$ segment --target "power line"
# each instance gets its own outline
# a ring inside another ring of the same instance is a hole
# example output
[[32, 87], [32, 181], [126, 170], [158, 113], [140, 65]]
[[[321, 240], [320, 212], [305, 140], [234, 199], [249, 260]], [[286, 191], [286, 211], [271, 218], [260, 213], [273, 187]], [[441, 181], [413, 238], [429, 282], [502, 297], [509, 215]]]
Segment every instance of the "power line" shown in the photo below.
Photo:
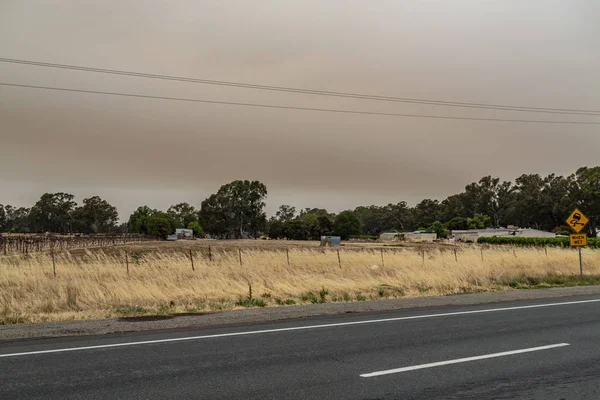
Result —
[[4, 58], [0, 58], [0, 62], [81, 71], [148, 78], [183, 82], [243, 88], [251, 89], [326, 96], [390, 102], [395, 102], [454, 107], [484, 109], [524, 112], [531, 112], [555, 114], [590, 115], [600, 115], [600, 110], [567, 109], [523, 106], [447, 101], [400, 97], [382, 96], [356, 93], [328, 91], [277, 86], [261, 85], [237, 82], [213, 80], [144, 73], [131, 71], [107, 69], [83, 66], [50, 63], [26, 60]]
[[308, 111], [348, 114], [355, 114], [414, 118], [435, 119], [460, 120], [504, 122], [525, 123], [560, 124], [593, 125], [600, 125], [600, 121], [579, 121], [535, 120], [512, 119], [490, 118], [449, 116], [414, 114], [392, 113], [351, 110], [315, 108], [253, 103], [233, 102], [210, 100], [147, 95], [117, 92], [98, 91], [78, 89], [16, 84], [0, 82], [0, 86], [37, 89], [45, 90], [80, 93], [150, 99], [214, 104], [240, 106], [263, 108]]

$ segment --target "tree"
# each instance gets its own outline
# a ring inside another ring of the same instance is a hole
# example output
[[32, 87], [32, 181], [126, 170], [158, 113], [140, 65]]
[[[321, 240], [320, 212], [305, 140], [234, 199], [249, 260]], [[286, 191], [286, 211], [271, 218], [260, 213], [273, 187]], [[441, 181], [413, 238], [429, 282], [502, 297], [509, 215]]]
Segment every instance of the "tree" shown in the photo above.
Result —
[[279, 221], [284, 223], [294, 219], [294, 218], [296, 214], [296, 208], [292, 206], [286, 205], [281, 205], [275, 215], [275, 218]]
[[83, 200], [83, 205], [77, 208], [72, 212], [73, 226], [77, 226], [76, 230], [85, 233], [107, 233], [115, 230], [118, 220], [118, 214], [117, 209], [106, 201], [97, 196]]
[[159, 237], [165, 239], [170, 235], [174, 233], [176, 228], [175, 226], [175, 222], [172, 217], [168, 214], [163, 212], [154, 212], [147, 220], [147, 234], [153, 236]]
[[409, 230], [414, 227], [415, 223], [414, 218], [409, 207], [406, 202], [402, 201], [396, 204], [388, 204], [384, 209], [384, 211], [388, 221], [391, 221], [390, 225], [390, 229], [401, 230]]
[[131, 233], [149, 234], [148, 221], [150, 217], [158, 212], [156, 209], [152, 209], [147, 206], [140, 206], [132, 213], [129, 219], [128, 226], [128, 231]]
[[264, 211], [267, 189], [265, 185], [257, 181], [251, 181], [235, 181], [222, 186], [217, 192], [202, 202], [200, 213], [200, 219], [205, 229], [210, 233], [220, 236], [241, 238], [247, 232], [254, 235], [266, 226], [266, 216]]
[[4, 207], [1, 203], [0, 206], [0, 232], [6, 232], [7, 230], [6, 212]]
[[572, 198], [577, 201], [577, 204], [583, 213], [588, 217], [590, 221], [586, 229], [591, 236], [595, 237], [600, 219], [600, 167], [595, 167], [591, 168], [583, 167], [578, 169], [572, 178]]
[[293, 240], [307, 240], [309, 234], [306, 225], [302, 219], [297, 218], [284, 223], [284, 234], [286, 238]]
[[487, 228], [491, 226], [491, 220], [488, 216], [480, 214], [476, 214], [471, 218], [467, 218], [467, 225], [468, 229], [482, 229]]
[[427, 230], [427, 232], [436, 233], [438, 239], [439, 238], [445, 238], [449, 235], [447, 229], [445, 229], [443, 224], [439, 221], [434, 221]]
[[394, 229], [395, 225], [395, 221], [390, 216], [390, 214], [386, 208], [373, 205], [367, 207], [363, 206], [357, 207], [354, 211], [361, 221], [362, 233], [366, 235], [377, 235], [382, 232]]
[[515, 212], [512, 219], [515, 224], [522, 227], [533, 227], [540, 229], [548, 228], [548, 223], [544, 221], [547, 214], [546, 208], [543, 199], [543, 193], [545, 186], [543, 178], [537, 174], [532, 174], [528, 175], [524, 174], [515, 180]]
[[167, 212], [175, 222], [177, 228], [186, 228], [190, 223], [194, 222], [198, 222], [198, 212], [195, 207], [187, 203], [180, 203], [169, 207]]
[[187, 226], [187, 229], [191, 229], [193, 232], [195, 237], [202, 237], [204, 236], [204, 232], [199, 222], [197, 221], [192, 221], [194, 222], [190, 222]]
[[347, 210], [340, 213], [336, 216], [334, 221], [333, 228], [335, 234], [340, 235], [342, 239], [347, 240], [351, 236], [359, 235], [361, 231], [360, 221], [357, 215], [352, 211]]
[[454, 218], [453, 218], [445, 224], [447, 230], [464, 230], [468, 229], [467, 219], [465, 218], [460, 217], [456, 217]]
[[32, 230], [39, 232], [52, 232], [63, 233], [71, 231], [72, 223], [72, 213], [75, 208], [76, 204], [73, 200], [74, 196], [70, 194], [59, 192], [61, 193], [44, 193], [31, 209], [29, 213]]
[[271, 239], [277, 239], [285, 237], [284, 234], [285, 223], [277, 219], [273, 218], [271, 218], [268, 225], [268, 234]]
[[30, 212], [30, 209], [22, 207], [18, 208], [14, 208], [13, 206], [7, 205], [4, 208], [6, 216], [6, 232], [13, 232], [26, 233], [31, 231], [30, 225], [31, 221], [29, 216]]
[[420, 225], [429, 226], [435, 221], [440, 219], [442, 210], [438, 200], [426, 199], [417, 204], [413, 211], [414, 218]]

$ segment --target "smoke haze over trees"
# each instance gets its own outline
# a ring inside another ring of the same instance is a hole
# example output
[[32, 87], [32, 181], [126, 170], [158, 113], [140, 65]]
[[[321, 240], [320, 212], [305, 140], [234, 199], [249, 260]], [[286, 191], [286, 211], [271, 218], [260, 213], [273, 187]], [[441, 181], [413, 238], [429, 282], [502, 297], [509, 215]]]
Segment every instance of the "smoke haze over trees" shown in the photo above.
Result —
[[382, 205], [361, 206], [335, 214], [319, 208], [306, 208], [299, 211], [292, 205], [281, 205], [273, 217], [268, 220], [264, 210], [266, 203], [267, 187], [259, 181], [235, 181], [222, 186], [217, 192], [203, 201], [200, 210], [187, 203], [177, 203], [163, 212], [145, 205], [139, 207], [130, 215], [126, 224], [118, 225], [119, 218], [116, 208], [98, 196], [85, 198], [79, 206], [72, 195], [67, 193], [46, 193], [30, 208], [0, 204], [0, 232], [14, 232], [33, 233], [49, 232], [66, 233], [70, 232], [93, 233], [126, 232], [165, 236], [178, 228], [192, 228], [197, 236], [207, 233], [215, 237], [227, 238], [256, 237], [266, 233], [272, 238], [284, 238], [300, 240], [315, 239], [327, 234], [336, 234], [346, 237], [365, 235], [374, 236], [386, 231], [400, 231], [427, 230], [443, 236], [450, 230], [509, 226], [529, 227], [549, 231], [567, 231], [564, 221], [575, 206], [579, 208], [591, 219], [586, 232], [595, 237], [600, 219], [600, 167], [582, 167], [570, 176], [523, 174], [511, 182], [488, 176], [465, 186], [464, 191], [450, 196], [443, 200], [424, 199], [412, 207], [403, 201]]

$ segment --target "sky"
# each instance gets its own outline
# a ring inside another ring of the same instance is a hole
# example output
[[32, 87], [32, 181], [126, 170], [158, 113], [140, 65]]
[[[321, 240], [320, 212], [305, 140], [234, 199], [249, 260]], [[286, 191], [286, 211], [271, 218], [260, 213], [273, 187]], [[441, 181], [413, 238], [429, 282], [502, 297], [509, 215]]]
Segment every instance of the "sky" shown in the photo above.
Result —
[[[416, 1], [290, 0], [102, 1], [0, 0], [0, 57], [204, 79], [397, 97], [536, 107], [600, 110], [600, 2], [593, 0]], [[524, 173], [569, 174], [581, 166], [600, 166], [600, 126], [435, 119], [271, 109], [51, 91], [0, 86], [0, 203], [29, 207], [45, 192], [70, 192], [79, 200], [97, 194], [118, 207], [123, 220], [140, 204], [162, 209], [183, 201], [197, 206], [223, 184], [238, 179], [260, 180], [268, 186], [267, 213], [272, 214], [280, 204], [324, 208], [336, 212], [361, 205], [407, 202], [412, 205], [424, 198], [445, 198], [486, 174], [510, 181]], [[563, 115], [397, 103], [277, 92], [123, 76], [4, 63], [0, 62], [0, 82], [209, 100], [394, 113], [512, 119], [600, 121], [600, 116]]]

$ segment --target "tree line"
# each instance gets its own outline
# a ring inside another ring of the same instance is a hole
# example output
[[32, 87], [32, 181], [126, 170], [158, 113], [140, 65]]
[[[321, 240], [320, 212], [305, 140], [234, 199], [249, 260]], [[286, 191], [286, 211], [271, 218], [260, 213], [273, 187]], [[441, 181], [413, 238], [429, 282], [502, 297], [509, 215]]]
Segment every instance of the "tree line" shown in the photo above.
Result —
[[289, 205], [281, 205], [275, 215], [268, 219], [264, 210], [266, 206], [267, 187], [259, 181], [236, 181], [226, 184], [203, 201], [199, 210], [187, 203], [176, 204], [163, 211], [144, 206], [138, 207], [130, 216], [127, 222], [120, 224], [117, 209], [106, 201], [97, 196], [84, 199], [81, 205], [76, 204], [73, 195], [66, 193], [45, 193], [32, 208], [0, 206], [0, 232], [72, 232], [93, 233], [126, 232], [165, 237], [177, 228], [191, 228], [196, 236], [202, 236], [206, 233], [216, 238], [237, 238], [265, 236], [301, 240], [316, 239], [323, 235], [337, 234], [346, 239], [353, 236], [375, 236], [387, 231], [408, 231], [421, 230], [438, 233], [443, 238], [450, 230], [495, 227], [518, 226], [557, 232], [569, 231], [563, 222], [575, 206], [579, 208], [589, 217], [588, 234], [595, 236], [600, 218], [600, 167], [582, 167], [569, 176], [529, 174], [522, 175], [513, 182], [487, 176], [466, 186], [464, 190], [443, 200], [425, 199], [411, 207], [404, 201], [382, 205], [361, 206], [336, 214], [320, 208], [306, 208], [299, 210]]

